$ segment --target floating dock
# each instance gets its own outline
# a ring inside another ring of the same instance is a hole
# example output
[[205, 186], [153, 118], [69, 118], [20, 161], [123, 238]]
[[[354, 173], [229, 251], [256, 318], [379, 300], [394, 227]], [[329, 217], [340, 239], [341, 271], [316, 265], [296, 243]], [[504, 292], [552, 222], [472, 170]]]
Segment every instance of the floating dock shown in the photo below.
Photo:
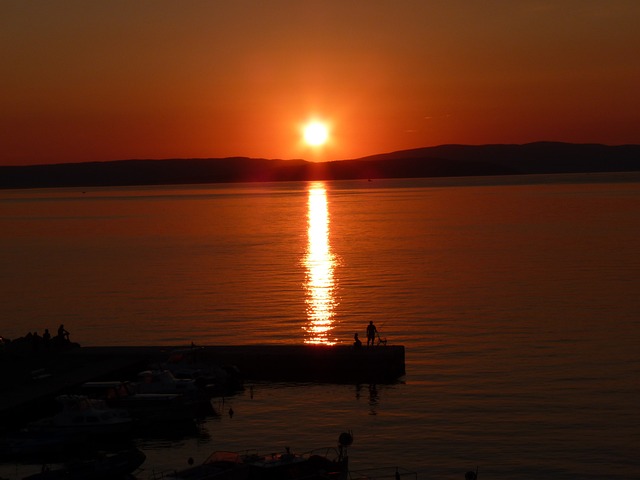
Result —
[[[355, 348], [351, 346], [297, 345], [275, 345], [199, 346], [192, 350], [196, 362], [215, 365], [231, 365], [236, 366], [245, 382], [258, 381], [274, 381], [308, 383], [340, 383], [344, 384], [375, 383], [381, 384], [398, 382], [405, 373], [405, 346], [380, 346]], [[6, 380], [0, 391], [0, 423], [13, 419], [58, 394], [68, 392], [88, 381], [101, 380], [131, 380], [137, 372], [167, 361], [171, 352], [190, 347], [150, 346], [127, 347], [123, 346], [99, 347], [77, 347], [66, 351], [24, 355], [5, 355], [0, 358], [0, 373]]]

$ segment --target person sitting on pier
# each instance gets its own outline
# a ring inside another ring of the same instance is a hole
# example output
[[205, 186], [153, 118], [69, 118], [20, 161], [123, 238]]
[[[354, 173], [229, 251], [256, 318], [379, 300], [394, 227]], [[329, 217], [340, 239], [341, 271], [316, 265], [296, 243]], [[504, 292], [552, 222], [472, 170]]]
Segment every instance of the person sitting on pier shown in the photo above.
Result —
[[40, 347], [43, 341], [41, 336], [36, 332], [38, 331], [34, 331], [32, 337], [31, 336], [32, 347], [33, 351], [37, 351], [40, 350]]
[[357, 331], [354, 335], [354, 342], [353, 344], [354, 348], [359, 349], [362, 347], [362, 343], [358, 336], [358, 335]]
[[366, 329], [367, 337], [367, 346], [371, 345], [372, 346], [375, 344], [375, 340], [377, 332], [377, 329], [371, 320], [369, 324]]
[[63, 324], [61, 324], [58, 329], [57, 336], [59, 340], [60, 341], [64, 340], [69, 341], [69, 332], [65, 329]]

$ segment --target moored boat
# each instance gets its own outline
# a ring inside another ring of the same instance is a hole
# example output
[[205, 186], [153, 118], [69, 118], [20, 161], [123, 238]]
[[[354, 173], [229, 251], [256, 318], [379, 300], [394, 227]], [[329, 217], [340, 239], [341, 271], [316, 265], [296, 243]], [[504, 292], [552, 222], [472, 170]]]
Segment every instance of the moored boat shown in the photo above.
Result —
[[137, 393], [147, 394], [152, 393], [177, 394], [182, 394], [189, 398], [196, 399], [202, 398], [202, 391], [193, 379], [182, 379], [176, 378], [170, 370], [164, 369], [154, 369], [140, 372], [135, 383]]
[[199, 347], [192, 345], [191, 347], [172, 350], [169, 355], [167, 361], [161, 364], [161, 368], [168, 370], [178, 379], [190, 379], [195, 381], [197, 386], [210, 395], [228, 395], [243, 388], [243, 380], [239, 369], [233, 365], [220, 365], [209, 362], [202, 361], [201, 356], [204, 351], [203, 347]]
[[348, 473], [348, 458], [347, 449], [353, 440], [351, 433], [341, 433], [338, 447], [331, 447], [314, 450], [300, 454], [292, 452], [288, 446], [283, 451], [265, 454], [250, 451], [240, 452], [215, 451], [202, 464], [177, 471], [156, 473], [152, 479], [181, 480], [277, 480], [286, 478], [291, 480], [310, 479], [324, 480], [322, 479], [346, 480]]
[[89, 397], [103, 400], [111, 407], [127, 410], [135, 422], [152, 423], [182, 421], [192, 421], [201, 415], [200, 404], [180, 393], [137, 393], [135, 384], [131, 382], [115, 381], [94, 381], [84, 383], [80, 390]]
[[61, 405], [61, 410], [53, 416], [34, 421], [29, 424], [27, 429], [31, 431], [54, 431], [73, 432], [94, 435], [120, 434], [130, 432], [132, 425], [132, 418], [126, 410], [111, 408], [104, 402], [81, 395], [60, 395], [55, 399]]
[[136, 394], [178, 394], [182, 395], [195, 406], [198, 412], [199, 416], [205, 416], [213, 413], [210, 401], [211, 397], [192, 379], [186, 379], [176, 378], [170, 370], [164, 369], [152, 369], [140, 372], [134, 385]]

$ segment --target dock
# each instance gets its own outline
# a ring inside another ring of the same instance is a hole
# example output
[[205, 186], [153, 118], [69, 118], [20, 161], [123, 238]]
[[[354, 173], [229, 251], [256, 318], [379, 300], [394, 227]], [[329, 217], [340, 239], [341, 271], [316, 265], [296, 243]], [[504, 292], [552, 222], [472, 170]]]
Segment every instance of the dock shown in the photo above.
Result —
[[[231, 365], [236, 366], [245, 382], [269, 381], [280, 382], [358, 384], [362, 383], [381, 384], [397, 383], [405, 373], [405, 346], [380, 346], [355, 348], [351, 346], [299, 345], [275, 345], [199, 346], [194, 349], [197, 362], [220, 366]], [[88, 381], [103, 380], [132, 380], [137, 372], [166, 361], [172, 351], [190, 347], [178, 346], [91, 346], [71, 349], [63, 352], [55, 352], [26, 355], [3, 355], [0, 359], [0, 373], [6, 382], [0, 387], [0, 424], [7, 424], [57, 395], [69, 392]]]

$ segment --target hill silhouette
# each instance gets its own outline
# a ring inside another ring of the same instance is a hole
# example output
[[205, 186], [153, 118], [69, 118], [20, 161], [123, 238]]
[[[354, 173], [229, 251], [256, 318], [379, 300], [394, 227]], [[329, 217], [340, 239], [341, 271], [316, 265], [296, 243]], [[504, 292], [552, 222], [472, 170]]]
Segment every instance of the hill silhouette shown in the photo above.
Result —
[[317, 163], [300, 160], [275, 160], [239, 157], [203, 159], [130, 160], [21, 166], [0, 166], [0, 188], [22, 188], [180, 184], [317, 180], [442, 177], [559, 173], [614, 172], [640, 171], [640, 145], [609, 146], [598, 144], [579, 144], [548, 142], [538, 142], [520, 145], [445, 145], [393, 152], [356, 159]]

